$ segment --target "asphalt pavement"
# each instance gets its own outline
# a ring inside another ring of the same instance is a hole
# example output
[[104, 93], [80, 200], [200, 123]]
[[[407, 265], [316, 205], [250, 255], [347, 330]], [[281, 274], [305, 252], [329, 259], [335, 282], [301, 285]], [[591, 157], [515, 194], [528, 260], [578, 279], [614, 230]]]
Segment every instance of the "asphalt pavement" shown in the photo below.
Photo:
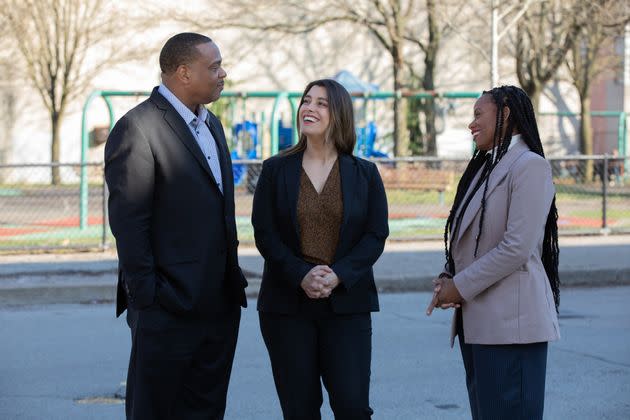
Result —
[[[115, 318], [113, 303], [84, 305], [75, 304], [0, 306], [0, 334], [3, 338], [0, 347], [0, 419], [15, 420], [115, 420], [124, 418], [124, 406], [121, 399], [129, 359], [130, 334], [124, 318]], [[463, 367], [458, 346], [449, 349], [450, 311], [437, 311], [429, 318], [423, 313], [430, 296], [429, 292], [381, 294], [381, 312], [372, 314], [372, 360], [370, 398], [375, 420], [457, 420], [470, 418]], [[547, 369], [545, 420], [614, 420], [630, 418], [630, 305], [630, 286], [617, 287], [575, 288], [564, 290], [559, 319], [562, 339], [550, 344]], [[268, 356], [259, 329], [258, 316], [251, 298], [250, 308], [243, 310], [227, 405], [226, 420], [282, 420], [281, 412], [275, 390]], [[325, 392], [321, 416], [325, 420], [333, 419]]]

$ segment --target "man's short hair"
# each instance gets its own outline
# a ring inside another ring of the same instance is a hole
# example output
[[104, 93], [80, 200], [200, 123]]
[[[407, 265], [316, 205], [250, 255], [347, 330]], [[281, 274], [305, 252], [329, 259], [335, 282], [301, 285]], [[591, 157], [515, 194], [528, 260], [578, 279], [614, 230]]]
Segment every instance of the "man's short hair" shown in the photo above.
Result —
[[167, 40], [160, 53], [159, 60], [160, 66], [162, 73], [169, 74], [175, 71], [181, 65], [190, 63], [196, 59], [199, 53], [196, 47], [201, 44], [212, 42], [212, 39], [204, 35], [189, 32], [185, 33], [180, 33]]

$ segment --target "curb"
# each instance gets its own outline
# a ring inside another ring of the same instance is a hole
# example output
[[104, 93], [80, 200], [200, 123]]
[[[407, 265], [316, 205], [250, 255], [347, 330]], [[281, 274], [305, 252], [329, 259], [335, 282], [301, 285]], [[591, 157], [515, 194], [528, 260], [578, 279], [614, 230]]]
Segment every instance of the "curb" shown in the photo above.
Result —
[[49, 286], [1, 289], [0, 300], [0, 306], [7, 305], [32, 305], [55, 304], [84, 303], [115, 302], [116, 288], [110, 285], [78, 285], [76, 286]]
[[[84, 270], [64, 270], [57, 272], [44, 271], [36, 272], [31, 271], [23, 273], [0, 274], [0, 281], [4, 279], [11, 280], [11, 284], [0, 285], [0, 305], [27, 305], [114, 302], [116, 294], [115, 280], [107, 278], [110, 274], [113, 278], [117, 271], [107, 270], [88, 271]], [[630, 285], [630, 267], [621, 269], [577, 270], [573, 269], [560, 272], [563, 287], [604, 287]], [[402, 275], [401, 276], [381, 277], [376, 279], [377, 290], [381, 293], [429, 292], [433, 289], [431, 281], [434, 276], [420, 275], [416, 276]], [[246, 292], [247, 298], [257, 298], [261, 280], [259, 273], [243, 270], [249, 284]], [[41, 277], [41, 282], [33, 282], [26, 284], [20, 283], [20, 277]], [[60, 276], [67, 277], [78, 277], [75, 279], [66, 279], [58, 284], [50, 280]], [[606, 279], [601, 282], [597, 279]], [[94, 278], [100, 276], [99, 280]]]
[[[561, 288], [580, 287], [600, 287], [623, 286], [630, 285], [630, 268], [625, 268], [621, 269], [604, 269], [587, 271], [583, 270], [574, 270], [560, 271]], [[433, 290], [432, 281], [435, 276], [399, 276], [401, 277], [384, 278], [376, 279], [377, 288], [379, 292], [387, 293], [410, 292], [429, 292]], [[603, 281], [596, 281], [600, 278], [606, 279]]]

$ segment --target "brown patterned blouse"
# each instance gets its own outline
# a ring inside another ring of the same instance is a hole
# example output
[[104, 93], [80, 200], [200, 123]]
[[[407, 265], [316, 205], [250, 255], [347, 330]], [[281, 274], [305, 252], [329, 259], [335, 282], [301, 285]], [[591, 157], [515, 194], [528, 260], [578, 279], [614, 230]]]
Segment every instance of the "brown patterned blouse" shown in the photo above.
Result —
[[340, 228], [343, 217], [343, 204], [339, 168], [339, 160], [337, 159], [332, 168], [321, 192], [318, 194], [304, 169], [301, 169], [300, 186], [297, 207], [297, 216], [300, 233], [301, 249], [304, 260], [313, 264], [331, 265], [337, 248]]

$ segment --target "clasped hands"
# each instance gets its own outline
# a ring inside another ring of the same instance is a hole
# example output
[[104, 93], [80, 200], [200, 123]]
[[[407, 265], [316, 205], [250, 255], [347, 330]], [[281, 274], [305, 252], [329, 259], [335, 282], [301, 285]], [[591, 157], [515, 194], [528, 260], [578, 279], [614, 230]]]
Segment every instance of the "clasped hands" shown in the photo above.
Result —
[[432, 280], [434, 287], [434, 291], [433, 296], [426, 310], [427, 317], [431, 315], [434, 308], [440, 308], [444, 309], [455, 308], [459, 308], [463, 299], [455, 285], [452, 277], [448, 273], [444, 273]]
[[304, 277], [300, 285], [308, 297], [312, 299], [326, 298], [329, 297], [333, 289], [338, 286], [340, 281], [331, 268], [325, 265], [319, 265], [312, 268]]

